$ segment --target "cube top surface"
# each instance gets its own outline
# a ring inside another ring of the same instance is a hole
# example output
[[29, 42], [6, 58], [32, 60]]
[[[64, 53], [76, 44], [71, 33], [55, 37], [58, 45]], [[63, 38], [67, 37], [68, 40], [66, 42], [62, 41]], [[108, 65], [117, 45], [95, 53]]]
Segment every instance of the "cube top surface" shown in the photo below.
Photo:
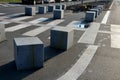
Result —
[[17, 46], [28, 45], [34, 45], [39, 44], [43, 44], [43, 42], [37, 37], [24, 37], [20, 38], [14, 38], [14, 40]]
[[53, 10], [56, 11], [63, 11], [65, 10], [58, 9]]
[[27, 6], [24, 8], [34, 8], [36, 7]]
[[57, 31], [68, 32], [69, 32], [73, 30], [72, 28], [62, 27], [56, 27], [51, 30]]
[[86, 13], [94, 13], [96, 12], [90, 11], [86, 11]]
[[92, 10], [99, 10], [97, 9], [93, 8], [95, 9], [89, 9]]

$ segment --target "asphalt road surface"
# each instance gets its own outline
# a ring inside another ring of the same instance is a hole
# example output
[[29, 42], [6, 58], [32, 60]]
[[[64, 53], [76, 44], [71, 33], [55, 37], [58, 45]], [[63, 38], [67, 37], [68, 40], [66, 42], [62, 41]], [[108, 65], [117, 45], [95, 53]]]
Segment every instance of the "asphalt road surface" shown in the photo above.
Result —
[[[52, 19], [54, 14], [50, 13], [42, 14], [38, 14], [34, 16], [25, 16], [24, 13], [24, 7], [26, 6], [20, 5], [21, 6], [3, 7], [5, 6], [0, 7], [0, 23], [5, 24], [5, 28], [7, 40], [0, 43], [0, 80], [120, 80], [120, 53], [120, 30], [120, 22], [120, 14], [119, 16], [120, 8], [120, 0], [113, 0], [113, 2], [109, 8], [109, 9], [105, 10], [96, 18], [94, 22], [90, 23], [90, 26], [87, 28], [82, 28], [78, 27], [80, 23], [85, 17], [85, 12], [79, 12], [73, 13], [70, 11], [65, 10], [65, 18], [56, 20]], [[27, 36], [32, 37], [30, 36], [35, 36], [39, 38], [44, 42], [45, 48], [45, 54], [44, 52], [45, 58], [44, 67], [36, 70], [29, 70], [17, 71], [16, 66], [14, 60], [14, 53], [13, 40], [14, 38], [23, 37], [29, 37]], [[54, 27], [61, 27], [59, 26], [66, 27], [72, 27], [74, 30], [74, 44], [71, 48], [66, 51], [51, 48], [50, 45], [50, 30]]]

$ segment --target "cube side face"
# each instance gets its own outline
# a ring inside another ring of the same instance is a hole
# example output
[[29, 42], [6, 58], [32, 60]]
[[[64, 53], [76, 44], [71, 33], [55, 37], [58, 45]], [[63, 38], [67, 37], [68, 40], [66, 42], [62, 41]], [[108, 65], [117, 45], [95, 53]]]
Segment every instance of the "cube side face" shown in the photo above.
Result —
[[35, 49], [34, 50], [35, 54], [34, 59], [35, 65], [33, 65], [37, 68], [43, 67], [44, 61], [44, 44], [39, 44], [41, 45], [35, 45]]
[[64, 18], [64, 11], [62, 10], [54, 10], [53, 15], [54, 19], [60, 19]]
[[63, 10], [66, 10], [66, 4], [63, 4], [62, 7]]
[[98, 15], [98, 11], [96, 10], [89, 10], [95, 12], [95, 17], [96, 19]]
[[74, 30], [73, 30], [69, 32], [68, 35], [67, 45], [67, 49], [71, 48], [73, 46], [74, 42]]
[[30, 16], [35, 15], [35, 7], [25, 7], [25, 15], [26, 15]]
[[90, 22], [94, 21], [95, 17], [95, 13], [94, 12], [92, 13], [86, 12], [85, 20], [89, 22]]
[[5, 25], [4, 24], [0, 24], [0, 42], [4, 41], [5, 39], [6, 41], [5, 30]]
[[43, 7], [39, 7], [39, 13], [42, 14], [46, 13], [46, 7], [44, 5]]
[[56, 8], [54, 9], [58, 9], [62, 10], [62, 5], [56, 5]]
[[55, 6], [48, 6], [48, 12], [53, 12], [55, 10]]
[[50, 39], [51, 44], [50, 42], [51, 47], [53, 47], [57, 49], [62, 49], [66, 50], [67, 48], [67, 40], [68, 36], [67, 38], [67, 32], [60, 31], [52, 30], [51, 31], [51, 41]]
[[17, 69], [18, 70], [32, 69], [37, 68], [43, 67], [44, 59], [44, 44], [42, 43], [43, 44], [38, 44], [24, 45], [20, 45], [20, 46], [16, 44], [15, 39], [14, 42], [14, 56]]

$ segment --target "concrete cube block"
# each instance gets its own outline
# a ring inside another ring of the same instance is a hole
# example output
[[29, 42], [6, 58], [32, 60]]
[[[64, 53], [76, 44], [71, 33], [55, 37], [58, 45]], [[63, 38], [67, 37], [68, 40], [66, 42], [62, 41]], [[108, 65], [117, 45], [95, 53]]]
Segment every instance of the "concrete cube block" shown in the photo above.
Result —
[[100, 10], [98, 12], [98, 14], [99, 16], [102, 11], [102, 8], [98, 7], [94, 8]]
[[86, 11], [85, 19], [86, 21], [91, 22], [95, 20], [95, 12], [93, 11]]
[[41, 14], [45, 14], [47, 11], [46, 6], [39, 6], [38, 9], [38, 13]]
[[36, 8], [34, 7], [25, 7], [25, 15], [30, 16], [32, 16], [36, 14]]
[[6, 41], [5, 30], [5, 25], [4, 24], [0, 24], [0, 42], [4, 41], [5, 39]]
[[62, 11], [62, 5], [56, 5], [56, 8], [54, 9], [61, 9]]
[[104, 6], [102, 5], [98, 5], [97, 7], [101, 8], [103, 12]]
[[53, 28], [51, 31], [50, 37], [51, 35], [50, 43], [51, 47], [58, 49], [61, 49], [66, 50], [73, 46], [74, 39], [73, 41], [74, 37], [74, 30], [72, 28], [60, 27], [55, 27], [57, 28]]
[[53, 12], [55, 10], [55, 6], [53, 5], [49, 5], [48, 8], [48, 12]]
[[66, 4], [62, 4], [62, 10], [66, 10]]
[[90, 11], [94, 11], [95, 13], [95, 18], [97, 18], [99, 10], [97, 9], [90, 9]]
[[58, 9], [54, 10], [53, 14], [53, 18], [56, 19], [60, 19], [64, 18], [64, 10], [63, 10]]
[[14, 56], [17, 69], [18, 70], [32, 69], [39, 68], [43, 67], [44, 57], [44, 45], [43, 43], [39, 38], [35, 37], [24, 37], [22, 38], [14, 38]]

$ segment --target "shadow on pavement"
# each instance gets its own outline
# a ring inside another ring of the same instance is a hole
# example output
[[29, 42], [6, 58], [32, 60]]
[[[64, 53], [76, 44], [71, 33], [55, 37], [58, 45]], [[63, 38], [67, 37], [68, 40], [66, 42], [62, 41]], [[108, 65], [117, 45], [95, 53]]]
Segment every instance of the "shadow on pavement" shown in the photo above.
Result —
[[0, 80], [22, 80], [22, 79], [36, 71], [37, 70], [26, 70], [22, 71], [21, 69], [21, 71], [17, 71], [15, 64], [15, 61], [11, 61], [13, 62], [10, 62], [4, 65], [0, 66]]
[[46, 48], [45, 46], [44, 52], [45, 50], [44, 55], [44, 61], [48, 61], [47, 60], [52, 58], [60, 54], [66, 50], [56, 49], [55, 49], [49, 46], [47, 46]]

